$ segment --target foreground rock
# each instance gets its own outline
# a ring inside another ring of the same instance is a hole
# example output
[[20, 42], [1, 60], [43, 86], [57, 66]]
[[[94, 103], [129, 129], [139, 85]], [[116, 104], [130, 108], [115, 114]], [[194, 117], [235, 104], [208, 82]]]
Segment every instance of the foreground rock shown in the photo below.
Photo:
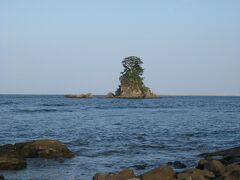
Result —
[[78, 94], [80, 95], [76, 94], [67, 94], [63, 96], [66, 98], [91, 98], [94, 96], [90, 93], [86, 93], [88, 94]]
[[63, 144], [60, 141], [56, 140], [38, 140], [34, 141], [21, 143], [18, 143], [14, 145], [16, 150], [20, 156], [27, 158], [44, 158], [48, 159], [65, 158], [70, 158], [74, 156], [72, 152]]
[[55, 159], [70, 158], [74, 156], [74, 154], [63, 144], [60, 141], [56, 140], [37, 140], [28, 142], [20, 143], [19, 143], [12, 145], [11, 144], [5, 145], [0, 148], [0, 170], [17, 170], [26, 168], [27, 164], [25, 157], [26, 158], [38, 158]]
[[[1, 151], [0, 154], [0, 170], [18, 170], [26, 168], [27, 164], [26, 159], [18, 155], [17, 153], [13, 152]], [[1, 175], [0, 178], [1, 180]]]
[[136, 176], [134, 174], [133, 170], [129, 169], [127, 169], [120, 172], [116, 173], [97, 173], [93, 178], [93, 180], [131, 180], [129, 179], [134, 180]]
[[140, 179], [143, 180], [162, 180], [160, 179], [165, 180], [173, 180], [174, 174], [173, 170], [171, 166], [161, 166], [148, 172], [140, 176]]
[[[124, 171], [117, 173], [108, 173], [110, 174], [103, 173], [99, 173], [94, 176], [93, 180], [240, 180], [240, 162], [238, 158], [240, 157], [240, 147], [235, 147], [237, 148], [233, 148], [219, 151], [210, 153], [200, 154], [206, 158], [201, 160], [200, 160], [196, 168], [185, 169], [181, 172], [174, 173], [172, 167], [173, 165], [176, 169], [181, 168], [186, 168], [186, 165], [178, 161], [173, 162], [169, 162], [168, 165], [172, 165], [170, 166], [161, 166], [157, 168], [147, 172], [143, 174], [136, 178], [132, 170]], [[212, 159], [215, 157], [220, 157], [218, 156], [225, 158], [222, 160]], [[228, 158], [234, 159], [234, 161], [228, 161], [225, 163]], [[138, 169], [138, 166], [132, 166]], [[143, 169], [146, 167], [142, 168]]]

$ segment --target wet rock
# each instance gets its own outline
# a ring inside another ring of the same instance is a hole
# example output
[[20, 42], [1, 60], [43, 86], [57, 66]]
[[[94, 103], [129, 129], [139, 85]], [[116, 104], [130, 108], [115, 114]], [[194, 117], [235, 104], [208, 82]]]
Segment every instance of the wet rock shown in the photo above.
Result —
[[9, 151], [8, 153], [5, 149], [5, 151], [1, 151], [0, 154], [0, 170], [18, 170], [26, 168], [27, 164], [25, 159], [17, 154], [17, 153]]
[[140, 178], [142, 180], [160, 180], [158, 179], [167, 180], [172, 180], [174, 175], [174, 174], [173, 170], [171, 166], [161, 166], [159, 167], [141, 175]]
[[225, 167], [220, 161], [216, 160], [210, 160], [209, 162], [205, 164], [204, 168], [207, 169], [212, 172], [217, 176], [223, 175], [225, 172]]
[[209, 178], [213, 178], [216, 176], [213, 173], [206, 169], [202, 170], [193, 168], [191, 169], [189, 169], [182, 172], [184, 173], [180, 173], [176, 176], [178, 177], [182, 177], [180, 178], [186, 177], [184, 178], [192, 176], [190, 177], [193, 179], [201, 178], [202, 180], [202, 177], [206, 179], [207, 177], [207, 179]]
[[3, 175], [0, 175], [0, 180], [4, 180], [5, 179]]
[[224, 180], [240, 180], [240, 171], [232, 171], [229, 175], [224, 178]]
[[185, 164], [179, 161], [175, 161], [173, 164], [174, 168], [179, 169], [183, 169], [187, 167]]
[[34, 141], [22, 143], [18, 143], [14, 145], [16, 150], [20, 156], [27, 158], [41, 158], [52, 159], [57, 158], [55, 159], [62, 158], [70, 158], [74, 156], [72, 152], [63, 144], [60, 141], [56, 140], [36, 140]]
[[138, 170], [142, 170], [146, 169], [147, 165], [148, 164], [140, 164], [133, 166]]
[[226, 165], [228, 165], [232, 163], [239, 163], [240, 161], [240, 147], [234, 147], [236, 148], [231, 148], [227, 149], [214, 152], [208, 153], [204, 153], [199, 155], [207, 158], [212, 157], [221, 157], [224, 159], [220, 160]]
[[134, 174], [133, 170], [129, 169], [127, 169], [120, 172], [116, 173], [97, 173], [93, 178], [93, 180], [127, 180], [137, 177]]
[[91, 98], [94, 96], [90, 93], [85, 93], [87, 94], [67, 94], [63, 96], [66, 98]]
[[207, 165], [209, 161], [205, 159], [202, 159], [198, 162], [197, 169], [204, 169], [206, 165], [206, 163]]
[[240, 156], [240, 147], [234, 147], [236, 148], [231, 148], [223, 150], [213, 152], [209, 153], [204, 153], [199, 155], [206, 157], [221, 156], [231, 156], [235, 155], [236, 156]]

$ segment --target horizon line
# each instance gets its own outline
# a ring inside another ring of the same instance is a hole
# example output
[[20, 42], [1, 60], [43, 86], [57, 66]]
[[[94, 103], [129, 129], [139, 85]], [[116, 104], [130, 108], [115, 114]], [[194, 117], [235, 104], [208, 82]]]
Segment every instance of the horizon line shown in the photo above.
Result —
[[[216, 96], [223, 97], [240, 97], [240, 94], [157, 94], [161, 97], [162, 96], [201, 96], [218, 97]], [[43, 95], [47, 96], [50, 95], [48, 96], [55, 95], [63, 96], [66, 94], [60, 93], [45, 93], [47, 94], [43, 93], [44, 94], [38, 93], [0, 93], [0, 97], [2, 95], [35, 95], [42, 96], [40, 95], [45, 96]], [[92, 92], [93, 96], [106, 96], [106, 94], [93, 94]], [[84, 94], [82, 93], [72, 93], [75, 94]]]

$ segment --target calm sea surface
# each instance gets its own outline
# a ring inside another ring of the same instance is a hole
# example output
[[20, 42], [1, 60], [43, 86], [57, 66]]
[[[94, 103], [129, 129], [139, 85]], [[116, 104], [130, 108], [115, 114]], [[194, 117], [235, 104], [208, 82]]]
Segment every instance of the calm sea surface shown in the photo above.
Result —
[[[132, 167], [135, 171], [138, 174], [165, 163], [178, 160], [186, 163], [189, 167], [194, 166], [199, 158], [197, 155], [204, 152], [216, 150], [229, 147], [240, 146], [240, 97], [163, 97], [159, 99], [143, 100], [111, 99], [106, 99], [100, 96], [92, 99], [67, 99], [62, 96], [24, 96], [2, 95], [0, 98], [0, 145], [44, 138], [57, 139], [65, 143], [76, 155], [73, 159], [62, 162], [51, 160], [29, 159], [27, 169], [19, 171], [0, 171], [7, 179], [21, 179], [25, 180], [30, 179], [50, 179], [54, 180], [63, 179], [69, 179], [90, 180], [96, 172], [106, 172], [117, 171], [124, 168]], [[148, 164], [145, 170], [136, 170], [136, 165]]]

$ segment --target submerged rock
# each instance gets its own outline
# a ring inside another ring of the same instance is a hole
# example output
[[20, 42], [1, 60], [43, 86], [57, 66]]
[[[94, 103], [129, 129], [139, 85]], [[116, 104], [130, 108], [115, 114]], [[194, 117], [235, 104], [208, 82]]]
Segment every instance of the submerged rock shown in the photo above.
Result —
[[94, 96], [90, 93], [86, 93], [88, 94], [67, 94], [63, 96], [66, 98], [91, 98]]
[[134, 170], [128, 169], [122, 171], [121, 172], [115, 173], [97, 173], [93, 178], [93, 180], [125, 180], [134, 179], [136, 177], [133, 171]]

